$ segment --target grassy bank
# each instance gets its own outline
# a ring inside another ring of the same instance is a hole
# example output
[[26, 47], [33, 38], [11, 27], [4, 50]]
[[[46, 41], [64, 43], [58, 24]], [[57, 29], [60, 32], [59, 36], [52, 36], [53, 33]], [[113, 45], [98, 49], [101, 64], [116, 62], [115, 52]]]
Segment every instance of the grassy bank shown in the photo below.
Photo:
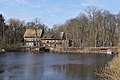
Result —
[[71, 53], [89, 53], [102, 54], [114, 54], [112, 53], [116, 54], [117, 52], [117, 48], [115, 47], [83, 47], [85, 48], [77, 47], [57, 47], [55, 48], [51, 48], [50, 51], [53, 52], [58, 52]]
[[0, 49], [4, 49], [6, 51], [4, 52], [8, 52], [15, 51], [13, 52], [23, 51], [23, 49], [22, 49], [20, 44], [11, 44], [13, 45], [8, 45], [2, 46], [4, 45], [0, 46]]
[[101, 80], [120, 80], [120, 54], [116, 55], [112, 61], [105, 66], [105, 68], [102, 68], [96, 71], [95, 73], [100, 79]]

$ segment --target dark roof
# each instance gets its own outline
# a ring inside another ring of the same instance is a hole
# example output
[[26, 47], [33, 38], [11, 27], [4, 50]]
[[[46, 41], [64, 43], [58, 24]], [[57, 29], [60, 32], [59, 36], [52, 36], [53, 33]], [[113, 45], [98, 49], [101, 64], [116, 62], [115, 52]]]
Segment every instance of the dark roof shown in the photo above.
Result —
[[65, 36], [64, 32], [57, 32], [53, 33], [48, 33], [44, 34], [43, 39], [60, 39], [58, 40], [62, 39], [66, 39], [65, 38], [64, 36]]

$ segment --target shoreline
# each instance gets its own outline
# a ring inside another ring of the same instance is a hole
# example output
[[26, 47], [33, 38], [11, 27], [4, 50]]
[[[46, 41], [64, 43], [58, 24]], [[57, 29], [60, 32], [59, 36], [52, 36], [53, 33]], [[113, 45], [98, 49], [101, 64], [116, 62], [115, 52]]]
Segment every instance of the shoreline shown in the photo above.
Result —
[[86, 47], [82, 48], [78, 47], [53, 47], [55, 48], [49, 47], [50, 48], [42, 47], [26, 47], [28, 48], [24, 47], [21, 47], [17, 48], [8, 48], [4, 49], [4, 52], [1, 50], [0, 53], [8, 52], [41, 52], [39, 53], [46, 52], [50, 52], [55, 53], [53, 52], [58, 53], [69, 53], [67, 54], [72, 53], [80, 54], [83, 53], [90, 54], [88, 53], [99, 54], [118, 54], [117, 47]]
[[54, 52], [67, 53], [85, 53], [89, 54], [87, 53], [101, 54], [117, 54], [118, 52], [116, 47], [111, 48], [105, 47], [107, 48], [95, 47], [84, 47], [86, 48], [72, 47], [65, 48], [63, 47], [60, 47], [56, 48], [52, 48], [51, 47], [50, 52]]

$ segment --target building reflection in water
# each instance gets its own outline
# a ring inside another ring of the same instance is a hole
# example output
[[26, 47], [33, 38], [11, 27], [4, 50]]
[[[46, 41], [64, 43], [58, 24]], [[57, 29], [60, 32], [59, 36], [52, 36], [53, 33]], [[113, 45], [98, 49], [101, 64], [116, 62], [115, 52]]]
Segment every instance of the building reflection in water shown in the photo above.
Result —
[[16, 53], [11, 54], [10, 52], [10, 54], [0, 55], [0, 80], [98, 80], [97, 76], [94, 75], [94, 71], [98, 69], [100, 67], [104, 67], [105, 64], [110, 61], [113, 57], [114, 56], [108, 55], [98, 55], [86, 54], [88, 55], [82, 54], [41, 54], [21, 53], [20, 55], [20, 53], [16, 55]]

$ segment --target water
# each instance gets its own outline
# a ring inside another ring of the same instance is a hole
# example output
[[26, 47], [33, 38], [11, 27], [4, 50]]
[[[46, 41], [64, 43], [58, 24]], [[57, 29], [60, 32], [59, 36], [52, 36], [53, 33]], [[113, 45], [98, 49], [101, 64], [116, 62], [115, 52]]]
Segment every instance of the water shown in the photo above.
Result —
[[51, 53], [34, 53], [16, 52], [17, 53], [10, 52], [12, 53], [0, 54], [0, 80], [91, 80], [95, 79], [96, 80], [97, 78], [94, 74], [94, 70], [99, 68], [103, 66], [113, 58], [113, 55], [93, 54], [69, 54]]

